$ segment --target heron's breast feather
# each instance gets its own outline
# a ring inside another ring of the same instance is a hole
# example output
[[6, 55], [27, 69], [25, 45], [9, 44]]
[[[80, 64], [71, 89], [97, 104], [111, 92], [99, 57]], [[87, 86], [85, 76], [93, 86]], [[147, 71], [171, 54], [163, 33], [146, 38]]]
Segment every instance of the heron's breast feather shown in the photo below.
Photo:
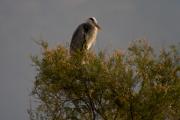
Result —
[[87, 42], [87, 50], [88, 50], [93, 46], [91, 45], [95, 44], [98, 30], [96, 29], [98, 28], [95, 28], [93, 35], [92, 33], [92, 38], [91, 36]]

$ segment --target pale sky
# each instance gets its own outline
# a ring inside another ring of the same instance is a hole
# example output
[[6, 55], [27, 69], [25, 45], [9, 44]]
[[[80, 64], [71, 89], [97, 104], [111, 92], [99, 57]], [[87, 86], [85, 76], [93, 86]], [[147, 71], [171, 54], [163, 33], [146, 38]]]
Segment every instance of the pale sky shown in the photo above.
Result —
[[127, 49], [129, 43], [134, 40], [144, 38], [148, 40], [156, 49], [180, 42], [180, 0], [0, 0], [0, 74], [0, 120], [28, 120], [27, 111], [29, 103], [28, 102], [29, 98], [28, 96], [31, 90], [35, 74], [35, 70], [31, 65], [30, 55], [39, 54], [41, 49], [34, 43], [32, 39], [40, 39], [40, 35], [51, 44], [50, 45], [54, 47], [58, 44], [65, 44], [70, 42], [71, 36], [76, 27], [86, 19], [92, 16], [96, 17], [103, 30], [98, 34], [97, 42], [94, 48], [95, 50], [108, 49], [112, 50], [115, 49]]

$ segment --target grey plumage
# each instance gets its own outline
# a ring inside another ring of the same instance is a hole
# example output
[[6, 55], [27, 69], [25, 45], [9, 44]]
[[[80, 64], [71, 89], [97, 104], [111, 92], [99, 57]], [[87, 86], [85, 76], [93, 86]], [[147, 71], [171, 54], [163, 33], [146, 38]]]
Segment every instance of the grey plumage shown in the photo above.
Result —
[[72, 39], [70, 45], [70, 54], [72, 54], [78, 51], [82, 51], [89, 50], [95, 42], [96, 40], [97, 33], [100, 28], [98, 24], [97, 25], [97, 20], [93, 17], [88, 19], [87, 20], [86, 22], [79, 25], [73, 34]]

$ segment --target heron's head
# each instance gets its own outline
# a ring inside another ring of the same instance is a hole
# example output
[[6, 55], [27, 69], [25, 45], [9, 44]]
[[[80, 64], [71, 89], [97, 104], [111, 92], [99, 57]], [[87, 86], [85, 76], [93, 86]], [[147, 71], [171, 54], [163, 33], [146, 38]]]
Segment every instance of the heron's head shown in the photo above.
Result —
[[95, 17], [91, 17], [87, 19], [87, 22], [93, 25], [97, 28], [99, 29], [97, 30], [101, 30], [101, 27], [99, 26]]

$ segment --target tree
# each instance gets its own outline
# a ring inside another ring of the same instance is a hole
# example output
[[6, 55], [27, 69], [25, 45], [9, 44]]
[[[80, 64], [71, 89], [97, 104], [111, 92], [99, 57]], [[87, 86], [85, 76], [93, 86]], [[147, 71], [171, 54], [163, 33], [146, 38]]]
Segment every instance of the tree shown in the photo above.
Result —
[[85, 55], [77, 54], [72, 57], [68, 54], [69, 50], [61, 45], [54, 49], [49, 49], [46, 42], [41, 43], [43, 50], [41, 55], [32, 57], [33, 64], [36, 69], [36, 75], [34, 83], [34, 87], [32, 91], [32, 95], [38, 102], [35, 107], [28, 110], [31, 120], [176, 120], [180, 119], [180, 72], [179, 53], [178, 46], [172, 46], [168, 49], [163, 49], [157, 54], [155, 54], [152, 47], [144, 40], [133, 41], [125, 53], [118, 51], [113, 52], [109, 57], [102, 52], [97, 53], [89, 52]]

